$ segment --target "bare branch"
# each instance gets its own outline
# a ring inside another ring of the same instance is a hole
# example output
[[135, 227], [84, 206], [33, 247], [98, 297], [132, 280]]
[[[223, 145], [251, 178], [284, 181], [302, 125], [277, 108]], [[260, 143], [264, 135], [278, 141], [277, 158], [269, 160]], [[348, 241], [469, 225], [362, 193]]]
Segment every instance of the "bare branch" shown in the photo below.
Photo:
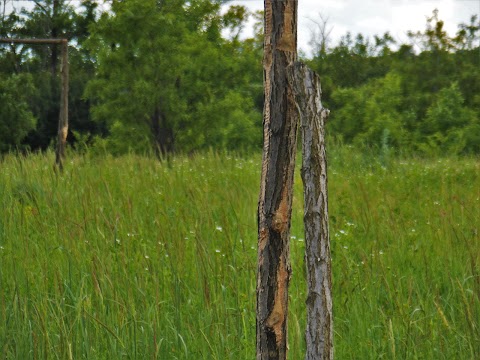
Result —
[[328, 27], [329, 17], [325, 17], [320, 12], [318, 15], [321, 20], [316, 20], [312, 18], [308, 17], [308, 18], [314, 25], [310, 28], [311, 36], [309, 43], [312, 47], [315, 54], [325, 54], [328, 48], [330, 41], [330, 35], [333, 30], [333, 26]]

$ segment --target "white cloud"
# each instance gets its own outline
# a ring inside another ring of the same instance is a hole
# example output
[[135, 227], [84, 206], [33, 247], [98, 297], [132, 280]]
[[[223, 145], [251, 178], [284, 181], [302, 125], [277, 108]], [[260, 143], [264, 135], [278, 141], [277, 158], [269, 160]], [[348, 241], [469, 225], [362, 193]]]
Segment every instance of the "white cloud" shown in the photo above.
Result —
[[[308, 51], [309, 49], [310, 30], [313, 24], [310, 19], [319, 19], [319, 14], [328, 18], [329, 25], [333, 27], [331, 35], [334, 44], [348, 31], [354, 34], [361, 33], [366, 36], [381, 35], [388, 31], [399, 42], [404, 42], [408, 40], [406, 34], [408, 30], [416, 31], [425, 29], [427, 17], [431, 16], [436, 7], [439, 11], [439, 18], [445, 22], [445, 28], [450, 35], [455, 35], [459, 23], [469, 23], [471, 15], [480, 14], [480, 0], [320, 0], [299, 0], [298, 17], [298, 36], [299, 48]], [[263, 1], [243, 1], [231, 1], [229, 4], [243, 5], [253, 10], [263, 10]], [[251, 32], [246, 28], [246, 35], [251, 36]]]

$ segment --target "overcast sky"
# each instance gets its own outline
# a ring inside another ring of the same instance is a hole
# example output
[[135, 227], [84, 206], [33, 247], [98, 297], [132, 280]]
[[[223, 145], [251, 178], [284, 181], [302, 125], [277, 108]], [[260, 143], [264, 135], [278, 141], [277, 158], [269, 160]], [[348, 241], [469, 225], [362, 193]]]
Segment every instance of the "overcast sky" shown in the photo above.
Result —
[[[308, 53], [311, 30], [313, 23], [310, 19], [319, 20], [319, 14], [328, 19], [328, 24], [333, 28], [331, 34], [333, 45], [344, 35], [349, 31], [353, 34], [361, 33], [366, 36], [383, 35], [388, 30], [397, 42], [407, 42], [406, 32], [410, 30], [415, 31], [425, 29], [427, 16], [431, 16], [436, 7], [439, 11], [439, 18], [445, 22], [445, 27], [449, 34], [455, 35], [459, 23], [469, 23], [471, 15], [480, 14], [480, 0], [299, 0], [298, 11], [298, 47]], [[243, 5], [252, 10], [263, 10], [263, 0], [240, 0], [228, 2], [229, 5]], [[249, 29], [244, 32], [248, 35]]]
[[[328, 26], [332, 28], [331, 35], [332, 45], [336, 44], [341, 37], [349, 31], [354, 35], [361, 33], [366, 36], [381, 35], [388, 31], [398, 43], [407, 42], [406, 32], [410, 30], [415, 31], [425, 29], [427, 15], [431, 17], [433, 9], [438, 8], [440, 19], [444, 21], [446, 30], [453, 36], [456, 32], [459, 23], [469, 23], [471, 15], [476, 15], [480, 17], [480, 0], [299, 0], [298, 11], [298, 48], [309, 54], [310, 49], [309, 42], [311, 35], [311, 29], [314, 24], [310, 19], [319, 20], [319, 14], [328, 19]], [[263, 0], [234, 0], [228, 2], [224, 9], [231, 5], [243, 5], [253, 11], [263, 10], [264, 4]], [[244, 36], [252, 36], [253, 19], [249, 28], [245, 29]], [[29, 2], [16, 2], [16, 7], [27, 6]]]

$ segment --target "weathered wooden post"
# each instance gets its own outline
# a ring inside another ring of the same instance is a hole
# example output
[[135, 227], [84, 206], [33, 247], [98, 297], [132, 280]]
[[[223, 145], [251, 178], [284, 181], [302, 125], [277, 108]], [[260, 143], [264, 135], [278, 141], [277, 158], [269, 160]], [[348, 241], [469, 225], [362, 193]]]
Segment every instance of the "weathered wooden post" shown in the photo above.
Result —
[[256, 360], [275, 359], [286, 359], [287, 351], [288, 288], [291, 271], [289, 256], [289, 239], [294, 171], [297, 140], [298, 114], [295, 102], [293, 85], [287, 69], [293, 66], [297, 56], [297, 0], [265, 0], [265, 22], [264, 57], [263, 61], [265, 102], [264, 107], [264, 143], [260, 194], [258, 208], [258, 251], [256, 343]]
[[333, 360], [333, 309], [331, 289], [332, 288], [330, 243], [328, 220], [327, 169], [325, 141], [325, 124], [329, 111], [323, 108], [321, 102], [321, 88], [319, 76], [303, 64], [297, 63], [294, 69], [294, 75], [295, 93], [301, 120], [302, 146], [302, 177], [304, 188], [304, 222], [306, 247], [305, 254], [307, 273], [307, 297], [306, 360]]
[[63, 169], [63, 162], [65, 155], [66, 142], [68, 131], [68, 104], [69, 82], [68, 46], [68, 39], [22, 39], [0, 38], [0, 43], [24, 44], [41, 45], [51, 45], [60, 44], [62, 48], [61, 82], [60, 112], [59, 115], [57, 141], [55, 165], [61, 170]]
[[56, 164], [60, 170], [63, 170], [63, 161], [65, 158], [65, 152], [68, 129], [68, 104], [69, 82], [68, 46], [68, 40], [62, 38], [61, 43], [61, 52], [62, 56], [61, 69], [61, 89], [60, 110], [58, 128], [56, 154]]

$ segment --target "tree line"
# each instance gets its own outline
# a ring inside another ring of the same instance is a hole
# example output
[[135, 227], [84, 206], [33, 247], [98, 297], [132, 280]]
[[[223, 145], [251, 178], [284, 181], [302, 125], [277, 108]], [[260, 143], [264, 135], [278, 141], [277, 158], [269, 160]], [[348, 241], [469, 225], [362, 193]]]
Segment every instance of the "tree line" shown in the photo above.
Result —
[[[30, 6], [11, 0], [0, 2], [0, 38], [68, 38], [70, 66], [69, 144], [78, 149], [90, 148], [119, 154], [131, 151], [154, 152], [160, 156], [175, 152], [187, 153], [210, 148], [238, 151], [252, 151], [261, 148], [263, 96], [262, 73], [263, 15], [249, 13], [244, 6], [232, 6], [222, 12], [222, 1], [202, 0], [174, 0], [82, 1], [38, 0], [29, 2]], [[312, 38], [313, 56], [305, 60], [322, 78], [324, 105], [332, 110], [327, 129], [330, 138], [360, 147], [376, 147], [382, 151], [414, 152], [430, 154], [456, 153], [480, 153], [480, 25], [475, 15], [468, 24], [460, 24], [456, 35], [450, 38], [438, 13], [434, 11], [422, 32], [409, 32], [409, 44], [396, 44], [389, 33], [370, 39], [359, 35], [346, 34], [338, 44], [330, 45], [327, 31], [320, 31]], [[60, 84], [59, 73], [60, 50], [58, 46], [3, 44], [0, 48], [0, 152], [15, 150], [44, 150], [55, 142], [58, 121]], [[240, 35], [250, 17], [257, 19], [254, 35], [248, 39]], [[324, 30], [328, 24], [322, 21], [317, 24]]]
[[448, 35], [436, 9], [431, 16], [427, 18], [425, 30], [421, 32], [408, 32], [409, 44], [397, 44], [389, 33], [374, 37], [373, 41], [359, 34], [355, 37], [350, 34], [345, 35], [337, 46], [328, 49], [328, 18], [318, 22], [319, 36], [314, 44], [317, 51], [309, 65], [322, 76], [323, 95], [322, 99], [331, 110], [330, 134], [343, 142], [360, 147], [377, 147], [381, 152], [392, 151], [433, 155], [480, 153], [480, 22], [476, 15], [472, 16], [468, 24], [460, 24], [454, 37]]

